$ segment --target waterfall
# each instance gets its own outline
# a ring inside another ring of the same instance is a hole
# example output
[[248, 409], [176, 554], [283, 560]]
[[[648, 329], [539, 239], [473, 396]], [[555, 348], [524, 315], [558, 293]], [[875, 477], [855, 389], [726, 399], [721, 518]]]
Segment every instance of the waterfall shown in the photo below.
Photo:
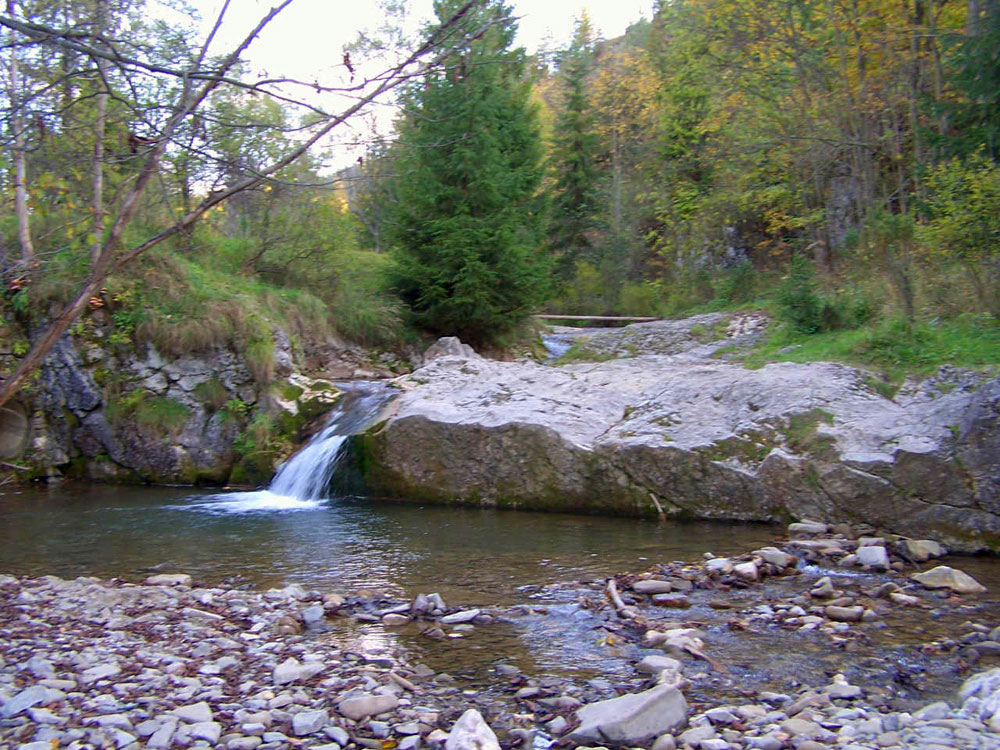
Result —
[[397, 392], [383, 383], [369, 382], [338, 383], [345, 392], [332, 412], [323, 428], [300, 450], [282, 464], [267, 490], [228, 493], [196, 498], [178, 509], [220, 514], [284, 510], [310, 510], [320, 507], [328, 495], [328, 488], [345, 456], [345, 444], [350, 436], [363, 432], [378, 415], [383, 405]]
[[379, 409], [391, 395], [391, 389], [381, 384], [365, 383], [364, 385], [352, 384], [351, 389], [347, 391], [321, 431], [279, 468], [268, 489], [271, 494], [303, 501], [309, 501], [324, 498], [328, 485], [343, 457], [343, 446], [349, 437], [363, 430], [377, 414]]

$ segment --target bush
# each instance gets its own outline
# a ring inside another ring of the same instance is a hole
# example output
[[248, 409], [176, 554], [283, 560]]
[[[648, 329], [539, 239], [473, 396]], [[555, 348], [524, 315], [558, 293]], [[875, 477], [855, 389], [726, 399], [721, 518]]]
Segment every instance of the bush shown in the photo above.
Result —
[[866, 298], [854, 299], [844, 294], [831, 299], [819, 293], [818, 284], [810, 261], [799, 255], [793, 259], [788, 274], [778, 290], [777, 303], [779, 317], [799, 333], [813, 334], [841, 329], [856, 328], [874, 319], [876, 307]]

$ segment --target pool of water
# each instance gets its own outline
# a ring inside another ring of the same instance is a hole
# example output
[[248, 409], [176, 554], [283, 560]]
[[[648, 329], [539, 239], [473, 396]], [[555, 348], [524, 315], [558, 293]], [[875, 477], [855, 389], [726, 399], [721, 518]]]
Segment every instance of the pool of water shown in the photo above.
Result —
[[91, 575], [139, 580], [153, 570], [178, 570], [209, 584], [219, 584], [235, 576], [262, 588], [298, 582], [325, 592], [373, 588], [399, 598], [436, 590], [456, 605], [510, 604], [526, 600], [521, 586], [597, 577], [667, 561], [697, 557], [706, 551], [722, 554], [741, 552], [775, 539], [781, 529], [759, 524], [671, 523], [589, 516], [433, 507], [355, 499], [297, 500], [265, 492], [216, 494], [192, 492], [189, 488], [117, 487], [66, 483], [56, 488], [0, 493], [0, 571], [20, 574]]

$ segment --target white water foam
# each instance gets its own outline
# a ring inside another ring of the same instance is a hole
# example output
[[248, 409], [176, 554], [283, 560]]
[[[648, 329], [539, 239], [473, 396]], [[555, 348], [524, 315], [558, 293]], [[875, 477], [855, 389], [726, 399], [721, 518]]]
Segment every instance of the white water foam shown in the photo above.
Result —
[[314, 510], [325, 505], [320, 499], [303, 499], [277, 494], [269, 490], [238, 492], [206, 496], [183, 506], [171, 506], [178, 509], [192, 510], [219, 515], [244, 514], [264, 512]]

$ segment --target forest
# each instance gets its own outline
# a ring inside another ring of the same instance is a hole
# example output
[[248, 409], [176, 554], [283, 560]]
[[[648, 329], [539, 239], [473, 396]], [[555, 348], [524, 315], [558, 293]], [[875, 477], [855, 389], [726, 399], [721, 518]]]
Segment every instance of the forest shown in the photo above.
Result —
[[[366, 347], [397, 351], [429, 335], [455, 334], [478, 346], [508, 348], [531, 339], [533, 313], [679, 316], [705, 310], [760, 309], [775, 321], [756, 359], [837, 359], [877, 367], [893, 376], [950, 363], [984, 367], [1000, 360], [1000, 1], [980, 0], [672, 0], [616, 39], [598, 39], [584, 14], [569, 47], [529, 55], [515, 44], [517, 19], [503, 0], [437, 2], [438, 19], [416, 39], [363, 40], [336, 56], [336, 81], [264, 78], [241, 61], [255, 38], [288, 2], [278, 4], [235, 48], [220, 56], [193, 24], [155, 16], [141, 0], [8, 0], [0, 25], [3, 62], [0, 243], [3, 306], [0, 403], [26, 385], [59, 336], [85, 330], [95, 313], [114, 320], [107, 346], [132, 347], [151, 341], [166, 356], [226, 345], [236, 349], [266, 382], [276, 327], [300, 343], [333, 334]], [[385, 99], [399, 107], [394, 133], [372, 138], [352, 168], [336, 168], [329, 136]]]

